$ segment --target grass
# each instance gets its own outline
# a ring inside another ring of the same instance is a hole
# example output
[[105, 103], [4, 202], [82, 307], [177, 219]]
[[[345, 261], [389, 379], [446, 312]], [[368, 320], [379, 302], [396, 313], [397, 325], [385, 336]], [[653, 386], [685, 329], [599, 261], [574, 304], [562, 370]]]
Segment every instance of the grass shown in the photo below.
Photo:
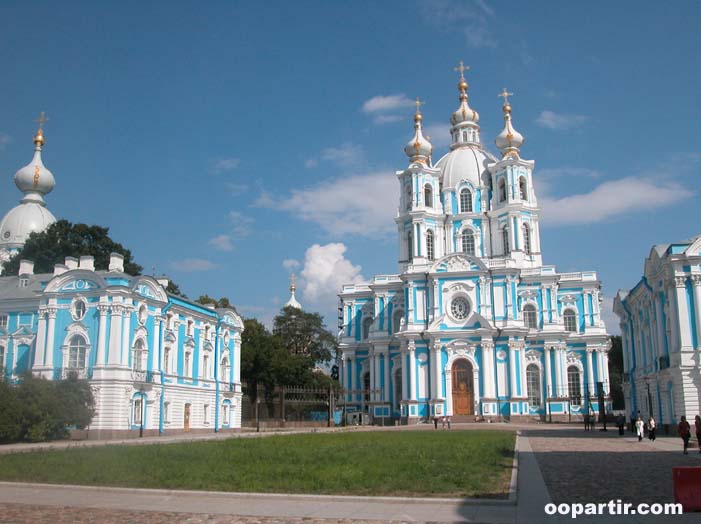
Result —
[[515, 434], [507, 431], [454, 431], [393, 431], [323, 434], [286, 435], [218, 441], [136, 446], [109, 446], [4, 455], [0, 456], [0, 480], [130, 487], [230, 491], [393, 496], [505, 497], [508, 491], [514, 450]]

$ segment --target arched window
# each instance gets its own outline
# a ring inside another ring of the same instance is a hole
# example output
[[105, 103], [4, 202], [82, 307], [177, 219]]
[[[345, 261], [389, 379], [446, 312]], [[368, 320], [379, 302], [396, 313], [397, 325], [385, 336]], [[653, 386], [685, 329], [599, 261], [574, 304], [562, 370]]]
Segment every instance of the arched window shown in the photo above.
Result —
[[428, 230], [426, 234], [426, 244], [427, 256], [428, 260], [434, 260], [435, 255], [434, 242], [434, 235], [432, 230]]
[[433, 197], [432, 188], [430, 184], [426, 184], [424, 188], [424, 203], [425, 207], [433, 207]]
[[164, 352], [163, 369], [164, 373], [170, 373], [171, 371], [171, 348], [167, 346], [164, 350]]
[[407, 210], [410, 210], [412, 206], [412, 188], [410, 183], [409, 182], [406, 186], [405, 193], [405, 206]]
[[467, 132], [465, 131], [464, 130], [462, 134], [463, 142], [467, 142]]
[[507, 201], [506, 200], [507, 198], [506, 185], [504, 178], [500, 178], [498, 186], [499, 192], [499, 202]]
[[85, 301], [81, 299], [78, 299], [74, 301], [72, 309], [72, 315], [73, 319], [77, 321], [82, 320], [85, 316], [87, 309]]
[[367, 317], [363, 319], [362, 328], [362, 336], [363, 340], [367, 340], [369, 337], [370, 329], [373, 322], [373, 320], [371, 317]]
[[467, 229], [462, 232], [461, 238], [461, 242], [462, 252], [466, 254], [474, 256], [475, 254], [475, 240], [473, 230]]
[[570, 366], [567, 368], [568, 386], [568, 392], [571, 404], [577, 406], [581, 406], [582, 401], [581, 384], [581, 372], [577, 366]]
[[464, 213], [473, 211], [472, 200], [472, 192], [466, 188], [461, 190], [460, 195], [460, 212]]
[[140, 338], [135, 341], [133, 351], [132, 367], [134, 371], [141, 371], [145, 369], [144, 362], [145, 358], [145, 347], [143, 339]]
[[527, 392], [529, 405], [532, 407], [539, 407], [541, 404], [541, 389], [540, 370], [538, 366], [534, 364], [527, 365]]
[[69, 344], [68, 359], [68, 368], [73, 369], [85, 369], [86, 352], [87, 346], [85, 339], [79, 335], [74, 335], [70, 340]]
[[571, 309], [566, 309], [563, 314], [564, 327], [566, 331], [571, 332], [577, 332], [577, 313]]
[[399, 310], [395, 310], [393, 314], [392, 319], [392, 333], [396, 333], [400, 330], [401, 326], [401, 322], [403, 315], [403, 311]]
[[191, 376], [191, 355], [190, 351], [185, 351], [184, 356], [184, 361], [183, 372], [184, 376], [188, 377]]
[[523, 309], [523, 313], [524, 325], [530, 329], [538, 329], [538, 323], [537, 312], [535, 306], [531, 304], [526, 304]]
[[509, 233], [508, 228], [504, 227], [502, 230], [502, 242], [503, 252], [504, 256], [508, 256], [510, 254], [510, 250]]
[[4, 364], [5, 358], [5, 348], [4, 346], [0, 346], [0, 373], [5, 367], [5, 362]]
[[228, 382], [229, 380], [230, 373], [229, 362], [228, 357], [224, 356], [221, 362], [220, 369], [220, 380], [223, 382]]
[[519, 181], [519, 185], [520, 195], [521, 200], [528, 201], [527, 181], [525, 177], [520, 177]]
[[531, 254], [531, 246], [530, 231], [528, 225], [524, 223], [522, 226], [523, 241], [524, 251], [527, 254]]

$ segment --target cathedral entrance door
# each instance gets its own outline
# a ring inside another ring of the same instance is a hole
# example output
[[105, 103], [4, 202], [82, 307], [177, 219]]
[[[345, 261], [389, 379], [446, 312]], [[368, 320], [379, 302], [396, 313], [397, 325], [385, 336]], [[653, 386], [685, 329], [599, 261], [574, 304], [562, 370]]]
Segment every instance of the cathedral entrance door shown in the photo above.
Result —
[[191, 405], [189, 404], [185, 404], [184, 409], [184, 432], [189, 432], [190, 428], [190, 411]]
[[452, 370], [452, 388], [453, 410], [454, 415], [474, 415], [474, 392], [473, 369], [469, 361], [461, 359], [456, 361], [453, 365]]

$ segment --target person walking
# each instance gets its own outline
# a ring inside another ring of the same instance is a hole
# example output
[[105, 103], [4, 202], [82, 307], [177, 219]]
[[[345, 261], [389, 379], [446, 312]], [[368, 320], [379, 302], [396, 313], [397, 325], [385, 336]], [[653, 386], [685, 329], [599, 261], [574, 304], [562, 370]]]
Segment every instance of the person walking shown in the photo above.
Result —
[[687, 450], [691, 434], [690, 430], [690, 426], [685, 416], [681, 416], [681, 420], [678, 425], [678, 432], [684, 443], [684, 448], [683, 453], [688, 454]]
[[699, 453], [701, 453], [701, 416], [696, 414], [695, 419], [695, 432], [699, 449]]
[[654, 442], [656, 438], [656, 422], [653, 416], [651, 415], [648, 420], [648, 439]]
[[636, 432], [638, 437], [638, 442], [642, 441], [644, 432], [644, 425], [645, 425], [641, 417], [639, 415], [635, 423]]
[[623, 436], [624, 434], [625, 418], [623, 414], [619, 414], [617, 417], [616, 422], [619, 432], [619, 436]]

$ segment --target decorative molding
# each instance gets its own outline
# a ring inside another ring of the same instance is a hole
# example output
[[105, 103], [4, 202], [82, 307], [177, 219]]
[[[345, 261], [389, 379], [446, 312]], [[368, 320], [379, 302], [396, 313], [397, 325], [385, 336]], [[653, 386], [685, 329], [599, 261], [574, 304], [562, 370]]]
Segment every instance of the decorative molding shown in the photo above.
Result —
[[684, 288], [686, 284], [687, 277], [685, 276], [675, 276], [674, 279], [676, 288]]
[[539, 351], [533, 350], [530, 350], [526, 351], [525, 356], [527, 363], [535, 363], [540, 364], [541, 360], [541, 354]]
[[566, 351], [566, 363], [569, 365], [573, 364], [577, 364], [581, 365], [581, 356], [578, 354], [572, 351], [568, 351], [567, 353]]

